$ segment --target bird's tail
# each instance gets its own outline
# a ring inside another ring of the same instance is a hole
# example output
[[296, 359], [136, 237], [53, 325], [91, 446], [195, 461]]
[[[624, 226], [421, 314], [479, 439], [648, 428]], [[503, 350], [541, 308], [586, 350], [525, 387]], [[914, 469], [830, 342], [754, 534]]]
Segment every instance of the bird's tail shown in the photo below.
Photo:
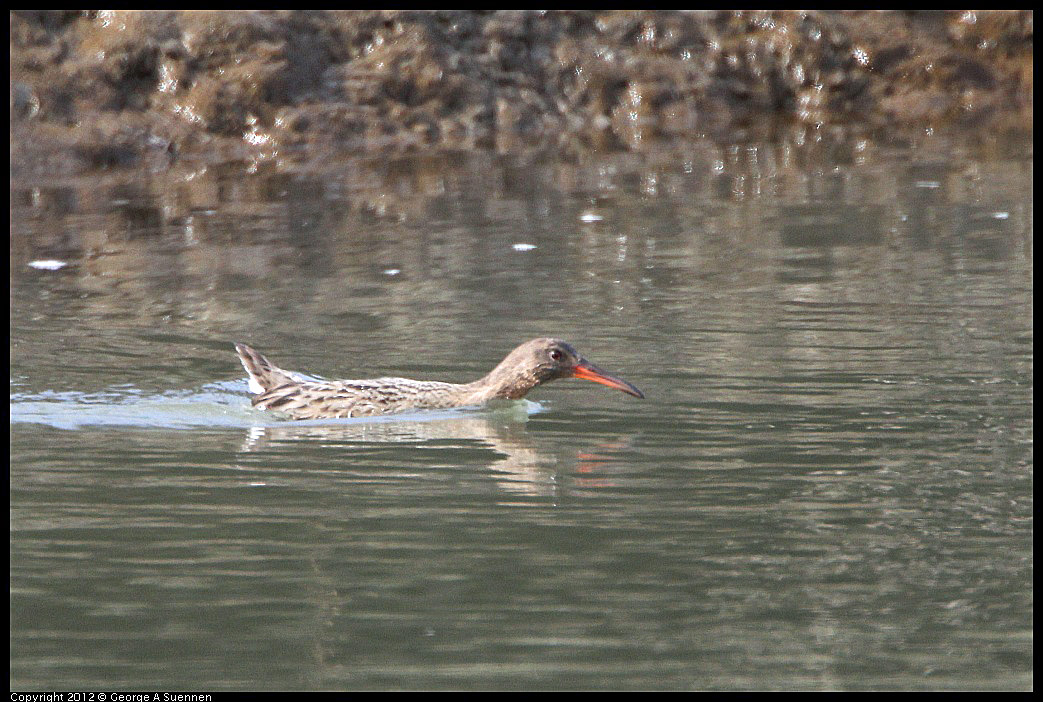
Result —
[[259, 394], [284, 385], [300, 383], [302, 379], [295, 374], [279, 368], [273, 364], [264, 356], [252, 348], [244, 344], [236, 343], [235, 347], [241, 362], [249, 377], [249, 388], [252, 393]]

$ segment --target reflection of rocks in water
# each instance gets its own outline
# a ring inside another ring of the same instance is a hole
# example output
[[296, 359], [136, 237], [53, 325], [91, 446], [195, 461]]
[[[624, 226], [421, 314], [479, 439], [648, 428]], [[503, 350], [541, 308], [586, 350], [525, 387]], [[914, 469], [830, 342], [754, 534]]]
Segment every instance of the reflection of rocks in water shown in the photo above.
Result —
[[864, 248], [878, 246], [883, 243], [886, 223], [884, 207], [879, 206], [853, 205], [834, 201], [781, 206], [779, 240], [785, 265], [779, 268], [778, 277], [780, 281], [792, 284], [829, 281], [836, 275], [835, 249], [842, 247]]
[[421, 414], [406, 415], [401, 419], [386, 417], [367, 420], [333, 420], [321, 423], [303, 422], [289, 422], [252, 428], [240, 449], [244, 452], [260, 452], [280, 444], [311, 441], [328, 442], [350, 451], [353, 446], [384, 444], [405, 449], [417, 448], [450, 450], [456, 448], [473, 449], [475, 442], [495, 453], [487, 467], [498, 474], [497, 485], [506, 492], [534, 496], [552, 495], [557, 490], [554, 475], [558, 462], [554, 455], [540, 452], [524, 429], [531, 403], [507, 403], [491, 411], [468, 413], [457, 412], [432, 413], [430, 420]]
[[784, 206], [780, 208], [780, 214], [784, 223], [780, 232], [781, 246], [788, 248], [800, 247], [821, 248], [843, 246], [867, 246], [880, 244], [883, 240], [884, 224], [883, 220], [884, 210], [879, 206], [850, 205], [833, 201], [828, 203], [818, 203]]

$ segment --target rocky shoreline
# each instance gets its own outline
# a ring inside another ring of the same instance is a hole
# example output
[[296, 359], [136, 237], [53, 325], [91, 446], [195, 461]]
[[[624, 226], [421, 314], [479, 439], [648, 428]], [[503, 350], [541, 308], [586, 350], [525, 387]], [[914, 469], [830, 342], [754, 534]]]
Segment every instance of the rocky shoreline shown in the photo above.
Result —
[[740, 11], [435, 11], [15, 11], [11, 13], [11, 173], [77, 173], [122, 166], [163, 169], [180, 160], [313, 159], [329, 152], [394, 153], [457, 150], [641, 151], [695, 138], [736, 144], [747, 140], [890, 139], [938, 131], [984, 137], [1032, 135], [1033, 15], [1032, 11], [846, 11], [842, 12]]

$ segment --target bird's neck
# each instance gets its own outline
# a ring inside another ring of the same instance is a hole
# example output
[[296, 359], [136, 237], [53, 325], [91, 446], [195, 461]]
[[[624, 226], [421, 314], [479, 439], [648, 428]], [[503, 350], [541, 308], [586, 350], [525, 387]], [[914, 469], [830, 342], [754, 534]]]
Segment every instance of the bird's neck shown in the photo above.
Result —
[[520, 399], [542, 381], [530, 370], [522, 369], [506, 360], [482, 378], [468, 385], [476, 402], [484, 402], [495, 398], [506, 399]]

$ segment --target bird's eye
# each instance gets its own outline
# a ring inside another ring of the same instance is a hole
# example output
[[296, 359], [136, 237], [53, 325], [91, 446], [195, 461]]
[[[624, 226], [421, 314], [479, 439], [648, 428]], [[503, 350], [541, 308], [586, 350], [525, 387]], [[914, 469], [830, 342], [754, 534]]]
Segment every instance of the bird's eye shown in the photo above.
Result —
[[549, 354], [551, 359], [555, 361], [559, 361], [563, 359], [564, 355], [562, 351], [558, 349], [552, 349]]

